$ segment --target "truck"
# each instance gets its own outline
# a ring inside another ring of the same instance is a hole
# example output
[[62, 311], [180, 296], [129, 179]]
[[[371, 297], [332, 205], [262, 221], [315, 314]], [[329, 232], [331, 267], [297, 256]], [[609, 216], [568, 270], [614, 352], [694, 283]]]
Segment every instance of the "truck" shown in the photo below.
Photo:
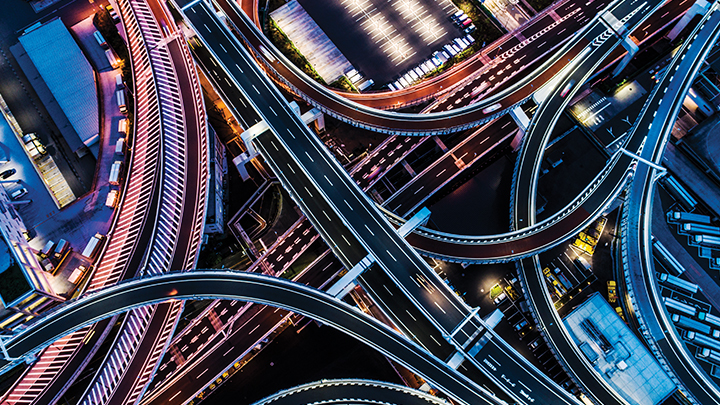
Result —
[[678, 276], [683, 273], [684, 273], [685, 269], [665, 247], [658, 240], [654, 240], [653, 245], [654, 249], [653, 250], [654, 255], [669, 271], [674, 272], [674, 275]]
[[116, 98], [119, 109], [122, 114], [126, 114], [128, 113], [126, 101], [125, 93], [124, 89], [118, 89], [116, 92]]
[[112, 185], [118, 186], [120, 182], [121, 174], [122, 176], [123, 162], [121, 161], [115, 161], [111, 167], [111, 169], [109, 177], [109, 183]]
[[697, 307], [687, 304], [681, 302], [671, 298], [667, 297], [663, 297], [663, 300], [669, 312], [681, 314], [685, 315], [690, 317], [695, 316], [698, 311]]
[[666, 286], [671, 287], [693, 294], [697, 293], [698, 289], [698, 285], [675, 276], [664, 273], [661, 273], [659, 279], [660, 277], [660, 283]]
[[608, 298], [608, 302], [612, 304], [617, 302], [617, 300], [616, 281], [612, 280], [607, 281]]
[[669, 175], [665, 177], [664, 182], [666, 190], [687, 210], [690, 211], [696, 207], [698, 203], [694, 198], [676, 179]]
[[62, 259], [69, 248], [69, 245], [68, 241], [64, 239], [60, 239], [58, 243], [55, 248], [54, 257], [58, 261]]
[[712, 333], [712, 328], [708, 325], [701, 322], [685, 316], [678, 314], [672, 314], [672, 320], [676, 325], [676, 326], [685, 330], [692, 331], [709, 335]]
[[687, 331], [685, 335], [685, 339], [698, 346], [715, 350], [720, 352], [720, 343], [718, 340], [714, 339], [709, 336], [693, 331]]
[[681, 228], [685, 233], [694, 234], [704, 234], [712, 236], [720, 236], [720, 227], [713, 226], [709, 225], [689, 223], [684, 223]]
[[693, 239], [696, 244], [705, 247], [720, 249], [720, 237], [716, 236], [706, 235], [695, 235]]
[[106, 41], [100, 32], [96, 30], [93, 34], [94, 37], [99, 46], [100, 46], [104, 49], [108, 49], [108, 45]]
[[710, 216], [699, 214], [677, 211], [669, 211], [667, 215], [668, 222], [692, 222], [700, 224], [709, 225], [711, 224], [711, 220]]
[[89, 241], [82, 253], [82, 256], [87, 257], [85, 258], [93, 259], [95, 255], [99, 252], [100, 248], [105, 237], [102, 234], [96, 233]]

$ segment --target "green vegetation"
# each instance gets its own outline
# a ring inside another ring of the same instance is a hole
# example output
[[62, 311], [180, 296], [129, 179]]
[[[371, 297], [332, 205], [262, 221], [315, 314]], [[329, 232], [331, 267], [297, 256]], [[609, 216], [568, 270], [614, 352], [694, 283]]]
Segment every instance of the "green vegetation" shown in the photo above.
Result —
[[341, 76], [340, 78], [330, 84], [329, 87], [334, 88], [348, 92], [355, 93], [359, 93], [355, 86], [348, 80], [346, 76]]
[[535, 11], [539, 12], [543, 10], [554, 3], [556, 1], [554, 0], [527, 0], [527, 1], [535, 10]]
[[282, 31], [272, 19], [270, 21], [266, 29], [266, 35], [273, 43], [291, 62], [305, 73], [316, 81], [324, 85], [327, 84], [307, 60], [294, 45], [286, 35]]
[[473, 48], [480, 49], [484, 43], [487, 45], [500, 38], [504, 34], [498, 23], [497, 25], [491, 18], [489, 12], [486, 12], [483, 6], [478, 6], [474, 0], [453, 0], [454, 4], [459, 8], [464, 11], [473, 22], [476, 28], [476, 29], [471, 35], [475, 38], [476, 42], [473, 44]]
[[15, 263], [0, 274], [0, 295], [5, 303], [5, 304], [9, 304], [31, 290], [32, 288], [24, 275], [22, 270], [17, 263]]
[[114, 22], [108, 11], [103, 6], [95, 15], [93, 19], [93, 23], [109, 45], [114, 50], [121, 62], [122, 76], [131, 94], [133, 87], [131, 68], [128, 50], [126, 45], [123, 39], [120, 35]]

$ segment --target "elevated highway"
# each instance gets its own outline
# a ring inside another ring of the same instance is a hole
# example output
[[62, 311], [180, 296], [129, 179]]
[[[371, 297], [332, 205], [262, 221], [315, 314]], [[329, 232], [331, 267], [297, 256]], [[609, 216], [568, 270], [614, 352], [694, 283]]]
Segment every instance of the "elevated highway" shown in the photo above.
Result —
[[483, 390], [447, 365], [398, 333], [353, 307], [318, 290], [285, 280], [258, 274], [227, 271], [198, 270], [193, 272], [169, 273], [129, 281], [101, 290], [62, 306], [34, 322], [26, 329], [9, 340], [6, 345], [10, 355], [16, 357], [37, 351], [72, 331], [107, 317], [142, 306], [172, 300], [203, 299], [225, 299], [249, 301], [274, 306], [305, 315], [354, 337], [416, 373], [461, 403], [470, 404], [495, 404]]
[[621, 244], [622, 264], [628, 289], [627, 298], [632, 310], [628, 315], [638, 323], [641, 335], [664, 367], [671, 371], [686, 399], [695, 404], [705, 404], [720, 403], [720, 392], [716, 384], [708, 377], [684, 344], [673, 325], [661, 299], [654, 272], [651, 235], [651, 230], [655, 184], [664, 173], [658, 170], [671, 131], [686, 95], [706, 57], [720, 37], [720, 14], [718, 2], [714, 2], [686, 42], [679, 50], [660, 81], [651, 94], [643, 109], [643, 118], [635, 122], [634, 130], [644, 136], [637, 154], [648, 163], [638, 162], [637, 172], [622, 213]]
[[330, 405], [334, 404], [357, 405], [391, 404], [404, 405], [447, 405], [446, 401], [420, 391], [403, 386], [380, 381], [349, 379], [337, 379], [335, 380], [323, 380], [302, 385], [281, 391], [257, 402], [252, 405], [289, 405], [319, 403]]
[[[252, 142], [315, 227], [347, 268], [351, 268], [371, 253], [378, 263], [362, 279], [372, 278], [373, 290], [392, 291], [393, 299], [380, 304], [403, 324], [399, 327], [446, 361], [457, 351], [447, 338], [461, 322], [464, 326], [454, 334], [454, 342], [467, 345], [481, 342], [462, 366], [474, 376], [500, 388], [494, 392], [511, 401], [522, 402], [524, 387], [532, 391], [532, 399], [548, 403], [577, 403], [574, 397], [555, 384], [491, 331], [487, 331], [482, 322], [442, 281], [426, 263], [397, 233], [384, 219], [375, 206], [353, 182], [343, 168], [329, 154], [325, 147], [290, 108], [277, 90], [242, 47], [232, 40], [216, 17], [202, 1], [183, 10], [187, 22], [201, 34], [200, 38], [216, 58], [219, 67], [229, 73], [230, 78], [268, 124], [271, 130], [257, 136]], [[482, 366], [483, 358], [497, 360], [497, 366]], [[513, 375], [512, 381], [500, 378], [504, 371]], [[374, 277], [384, 277], [389, 283]], [[461, 362], [466, 358], [460, 353]]]

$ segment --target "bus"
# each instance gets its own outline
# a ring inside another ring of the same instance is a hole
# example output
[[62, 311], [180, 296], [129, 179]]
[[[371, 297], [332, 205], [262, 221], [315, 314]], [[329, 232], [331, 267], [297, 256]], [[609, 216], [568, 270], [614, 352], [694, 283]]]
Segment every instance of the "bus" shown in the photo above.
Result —
[[707, 348], [715, 350], [720, 350], [720, 343], [718, 340], [714, 339], [709, 336], [692, 331], [688, 331], [685, 336], [687, 340], [694, 344], [698, 346]]

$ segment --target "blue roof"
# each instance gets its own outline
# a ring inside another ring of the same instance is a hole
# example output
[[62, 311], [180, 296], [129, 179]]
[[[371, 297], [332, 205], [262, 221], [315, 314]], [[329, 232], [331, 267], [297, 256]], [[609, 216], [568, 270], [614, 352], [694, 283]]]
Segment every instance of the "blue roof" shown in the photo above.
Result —
[[[80, 138], [83, 143], [95, 136], [99, 131], [99, 115], [97, 93], [93, 69], [68, 30], [59, 17], [33, 30], [19, 37], [20, 42]], [[73, 146], [72, 140], [68, 140], [69, 145]]]

